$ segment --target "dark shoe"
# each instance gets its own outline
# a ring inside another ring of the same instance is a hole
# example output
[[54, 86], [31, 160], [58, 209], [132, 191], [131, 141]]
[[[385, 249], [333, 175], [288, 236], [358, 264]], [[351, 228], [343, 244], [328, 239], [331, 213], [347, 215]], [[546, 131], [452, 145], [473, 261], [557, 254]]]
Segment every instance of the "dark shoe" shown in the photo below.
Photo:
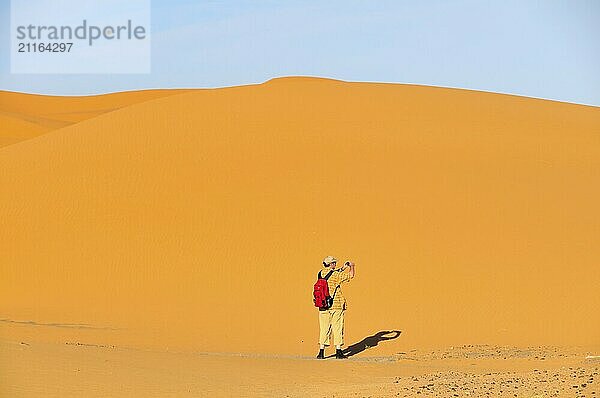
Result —
[[320, 349], [318, 354], [316, 358], [319, 359], [325, 359], [324, 353], [324, 349]]
[[336, 349], [336, 358], [339, 359], [346, 359], [348, 358], [343, 352], [341, 349]]

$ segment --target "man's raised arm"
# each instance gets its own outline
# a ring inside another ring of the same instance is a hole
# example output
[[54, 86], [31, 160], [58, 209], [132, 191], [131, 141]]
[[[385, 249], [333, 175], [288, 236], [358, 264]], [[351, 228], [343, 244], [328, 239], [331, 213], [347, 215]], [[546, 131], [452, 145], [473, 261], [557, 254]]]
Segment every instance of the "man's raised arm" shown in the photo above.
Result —
[[355, 265], [353, 262], [347, 261], [344, 264], [344, 266], [341, 271], [345, 271], [346, 268], [349, 268], [349, 274], [345, 277], [344, 277], [342, 281], [344, 282], [348, 281], [354, 277], [355, 275]]

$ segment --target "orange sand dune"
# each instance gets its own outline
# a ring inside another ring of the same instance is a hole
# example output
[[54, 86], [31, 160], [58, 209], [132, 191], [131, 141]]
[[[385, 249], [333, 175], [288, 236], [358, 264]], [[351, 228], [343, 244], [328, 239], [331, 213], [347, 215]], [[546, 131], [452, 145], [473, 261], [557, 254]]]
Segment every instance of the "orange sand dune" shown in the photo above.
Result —
[[184, 92], [189, 90], [143, 90], [145, 91], [126, 92], [102, 95], [77, 97], [46, 96], [0, 91], [0, 97], [0, 147], [8, 145], [63, 127], [136, 103]]
[[[2, 323], [4, 337], [167, 349], [313, 355], [317, 343], [317, 315], [310, 296], [321, 258], [329, 254], [357, 262], [357, 278], [344, 290], [348, 301], [346, 341], [349, 345], [382, 330], [402, 330], [402, 335], [369, 351], [376, 356], [409, 348], [475, 344], [539, 345], [546, 344], [599, 346], [600, 216], [600, 108], [488, 93], [406, 85], [353, 83], [307, 78], [285, 78], [260, 85], [188, 92], [124, 106], [115, 96], [102, 97], [102, 105], [84, 109], [118, 109], [0, 150], [0, 247], [2, 271], [0, 286], [0, 318], [35, 324]], [[21, 108], [9, 111], [48, 116], [59, 111], [52, 101], [75, 101], [59, 109], [70, 114], [83, 110], [75, 99], [27, 97]]]

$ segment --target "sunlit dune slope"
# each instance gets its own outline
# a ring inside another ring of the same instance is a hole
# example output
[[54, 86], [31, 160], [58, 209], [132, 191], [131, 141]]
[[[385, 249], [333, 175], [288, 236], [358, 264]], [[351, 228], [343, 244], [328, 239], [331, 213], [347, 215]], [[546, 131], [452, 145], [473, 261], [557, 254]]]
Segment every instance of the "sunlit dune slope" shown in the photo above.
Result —
[[0, 113], [0, 147], [24, 140], [47, 132], [49, 129], [33, 122], [14, 116]]
[[0, 91], [0, 147], [28, 139], [55, 129], [67, 126], [132, 104], [175, 94], [186, 92], [186, 90], [143, 90], [145, 91], [126, 92], [102, 95], [62, 97], [58, 96], [47, 96]]
[[[346, 343], [351, 344], [381, 330], [398, 329], [403, 334], [368, 351], [375, 355], [416, 347], [483, 343], [529, 345], [600, 345], [599, 288], [600, 274], [600, 112], [599, 108], [472, 91], [404, 85], [355, 83], [290, 77], [254, 86], [196, 91], [138, 103], [0, 150], [0, 247], [2, 271], [0, 286], [0, 318], [82, 326], [5, 326], [2, 333], [54, 340], [214, 351], [313, 354], [318, 333], [317, 314], [310, 298], [321, 258], [329, 254], [357, 262], [357, 277], [343, 290], [347, 298]], [[113, 107], [108, 97], [102, 108]]]

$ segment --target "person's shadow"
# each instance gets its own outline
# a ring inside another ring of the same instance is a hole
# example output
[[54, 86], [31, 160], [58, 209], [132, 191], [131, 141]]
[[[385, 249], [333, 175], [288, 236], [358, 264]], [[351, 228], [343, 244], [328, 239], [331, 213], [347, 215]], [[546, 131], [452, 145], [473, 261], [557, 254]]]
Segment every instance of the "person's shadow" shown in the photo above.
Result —
[[399, 337], [402, 331], [396, 330], [389, 331], [381, 331], [374, 334], [365, 338], [359, 342], [351, 345], [342, 351], [346, 356], [350, 357], [360, 353], [364, 351], [369, 348], [377, 346], [380, 342], [395, 339]]

